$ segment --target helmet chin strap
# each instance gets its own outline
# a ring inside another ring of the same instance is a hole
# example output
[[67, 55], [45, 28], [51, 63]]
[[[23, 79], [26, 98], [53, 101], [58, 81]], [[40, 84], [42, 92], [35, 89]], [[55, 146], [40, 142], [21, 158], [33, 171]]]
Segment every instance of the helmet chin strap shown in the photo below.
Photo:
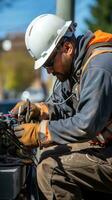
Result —
[[69, 38], [74, 36], [74, 33], [76, 30], [77, 23], [72, 23], [68, 29], [69, 30], [65, 33], [64, 37], [68, 37]]

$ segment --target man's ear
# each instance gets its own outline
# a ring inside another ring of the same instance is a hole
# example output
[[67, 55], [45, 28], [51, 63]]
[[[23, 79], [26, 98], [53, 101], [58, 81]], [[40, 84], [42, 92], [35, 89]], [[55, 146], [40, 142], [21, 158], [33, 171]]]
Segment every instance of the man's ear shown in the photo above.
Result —
[[67, 41], [63, 44], [63, 52], [70, 55], [73, 54], [74, 48], [71, 42]]

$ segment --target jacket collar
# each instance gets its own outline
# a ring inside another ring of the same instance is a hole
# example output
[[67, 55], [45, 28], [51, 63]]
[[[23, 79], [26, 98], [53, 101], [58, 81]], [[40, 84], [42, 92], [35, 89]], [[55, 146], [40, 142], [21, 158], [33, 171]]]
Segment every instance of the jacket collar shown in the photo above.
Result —
[[81, 65], [85, 54], [87, 50], [87, 46], [90, 41], [94, 36], [94, 34], [90, 31], [88, 31], [85, 35], [81, 35], [76, 38], [76, 53], [73, 60], [73, 65], [71, 73], [71, 78], [70, 76], [71, 82], [73, 81], [74, 83], [74, 77], [76, 80], [77, 83], [80, 76], [81, 66]]

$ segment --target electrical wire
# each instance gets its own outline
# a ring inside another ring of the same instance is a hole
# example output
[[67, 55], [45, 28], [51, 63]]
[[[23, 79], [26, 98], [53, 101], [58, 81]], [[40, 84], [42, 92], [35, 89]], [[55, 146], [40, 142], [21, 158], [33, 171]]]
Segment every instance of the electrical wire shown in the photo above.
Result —
[[[55, 101], [57, 101], [56, 97], [55, 96], [55, 91], [59, 85], [59, 82], [61, 84], [58, 80], [57, 78], [54, 84], [53, 89], [53, 90], [52, 94], [50, 95], [46, 101], [47, 103], [50, 99], [51, 100], [53, 105], [61, 105], [65, 103], [71, 98], [75, 95], [74, 94], [73, 92], [71, 95], [61, 102], [55, 102], [52, 100], [51, 96], [53, 97]], [[72, 76], [71, 78], [74, 80], [75, 84], [78, 84], [78, 81]]]
[[36, 166], [38, 165], [38, 160], [36, 156], [33, 152], [28, 150], [28, 148], [27, 148], [19, 141], [17, 137], [14, 133], [13, 129], [10, 128], [9, 130], [7, 127], [5, 129], [5, 123], [2, 128], [2, 125], [0, 122], [0, 129], [2, 130], [3, 127], [3, 130], [8, 137], [12, 142], [13, 143], [15, 144], [18, 149], [22, 150], [22, 152], [25, 158], [29, 159], [29, 157]]

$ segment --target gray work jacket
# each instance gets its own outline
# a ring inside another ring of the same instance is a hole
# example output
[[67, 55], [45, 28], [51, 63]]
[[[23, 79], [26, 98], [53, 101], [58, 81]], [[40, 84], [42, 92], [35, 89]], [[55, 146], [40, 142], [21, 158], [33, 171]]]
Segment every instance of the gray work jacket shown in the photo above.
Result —
[[[77, 88], [77, 84], [75, 81], [75, 74], [73, 73], [69, 79], [64, 82], [59, 82], [49, 100], [47, 103], [49, 107], [50, 115], [49, 125], [48, 126], [51, 133], [52, 141], [53, 141], [59, 144], [64, 144], [74, 142], [80, 142], [87, 141], [94, 138], [97, 132], [100, 132], [106, 125], [112, 114], [112, 53], [103, 53], [105, 54], [100, 54], [91, 59], [83, 75], [80, 80], [79, 88]], [[73, 65], [74, 70], [80, 68], [86, 45], [92, 36], [90, 33], [80, 38], [77, 58], [74, 59], [74, 67]]]

